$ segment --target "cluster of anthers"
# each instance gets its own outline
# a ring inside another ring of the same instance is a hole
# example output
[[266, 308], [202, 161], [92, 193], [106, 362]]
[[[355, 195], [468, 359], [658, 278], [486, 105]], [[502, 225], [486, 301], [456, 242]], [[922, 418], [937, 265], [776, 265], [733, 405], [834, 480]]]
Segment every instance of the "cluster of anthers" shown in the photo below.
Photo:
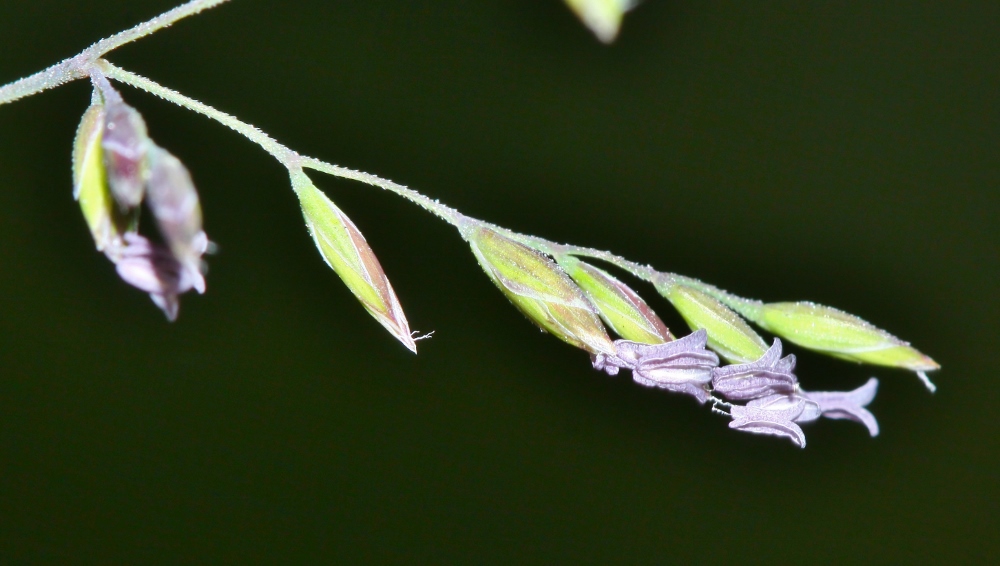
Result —
[[[595, 354], [593, 360], [594, 367], [615, 376], [621, 368], [631, 370], [635, 381], [643, 385], [661, 388], [693, 396], [701, 403], [711, 401], [713, 410], [732, 417], [731, 428], [748, 432], [786, 437], [798, 446], [805, 447], [805, 436], [798, 424], [814, 421], [820, 417], [854, 420], [864, 424], [872, 436], [877, 436], [879, 431], [877, 421], [865, 407], [874, 399], [879, 380], [873, 378], [856, 390], [848, 392], [808, 392], [801, 389], [793, 372], [796, 360], [794, 354], [781, 358], [782, 348], [781, 340], [776, 338], [772, 347], [756, 362], [719, 367], [719, 357], [705, 349], [708, 333], [702, 329], [676, 341], [652, 345], [623, 340], [615, 341], [616, 354]], [[730, 401], [745, 401], [746, 405], [737, 405]]]
[[[114, 65], [103, 58], [109, 51], [226, 0], [193, 0], [146, 22], [102, 41], [75, 56], [25, 79], [0, 87], [0, 105], [88, 76], [96, 89], [79, 128], [74, 149], [74, 191], [98, 249], [110, 258], [123, 280], [148, 293], [171, 321], [178, 315], [178, 296], [189, 290], [205, 291], [203, 256], [210, 245], [203, 229], [199, 199], [185, 166], [149, 138], [142, 118], [109, 83], [109, 79], [139, 88], [226, 125], [262, 147], [287, 168], [309, 230], [321, 255], [365, 308], [389, 332], [414, 353], [417, 346], [399, 302], [377, 258], [356, 226], [306, 175], [306, 168], [370, 184], [404, 197], [456, 227], [489, 277], [516, 307], [542, 329], [591, 355], [594, 367], [611, 375], [628, 369], [637, 383], [687, 395], [732, 418], [731, 429], [783, 437], [804, 448], [806, 439], [799, 425], [823, 417], [859, 421], [875, 436], [879, 427], [867, 407], [879, 386], [875, 378], [851, 392], [810, 392], [802, 389], [795, 374], [795, 356], [782, 357], [782, 340], [775, 338], [770, 348], [749, 323], [799, 346], [851, 361], [907, 369], [916, 373], [931, 392], [935, 388], [924, 373], [940, 366], [905, 342], [855, 316], [811, 302], [765, 303], [736, 296], [693, 278], [654, 270], [607, 252], [562, 244], [514, 232], [471, 218], [397, 183], [302, 155], [281, 144], [249, 124]], [[635, 290], [584, 259], [600, 260], [653, 285], [684, 317], [694, 333], [677, 340]], [[612, 24], [599, 37], [612, 39], [623, 12], [635, 4], [629, 0], [601, 3], [567, 0], [592, 27], [596, 14]], [[137, 232], [141, 204], [145, 202], [156, 222], [158, 237], [152, 239]]]

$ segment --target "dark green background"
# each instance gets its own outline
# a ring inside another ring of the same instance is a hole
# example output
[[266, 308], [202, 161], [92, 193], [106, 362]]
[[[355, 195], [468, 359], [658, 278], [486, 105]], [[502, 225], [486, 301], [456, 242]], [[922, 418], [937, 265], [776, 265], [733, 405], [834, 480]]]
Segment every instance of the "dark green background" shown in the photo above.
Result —
[[[585, 355], [537, 331], [490, 285], [453, 229], [397, 198], [359, 184], [315, 177], [358, 225], [379, 255], [414, 329], [437, 331], [414, 358], [369, 317], [323, 263], [309, 239], [283, 169], [261, 150], [213, 122], [126, 87], [123, 94], [145, 115], [154, 139], [185, 160], [200, 187], [210, 236], [218, 243], [205, 296], [185, 296], [177, 324], [167, 324], [146, 296], [118, 281], [111, 264], [95, 252], [70, 191], [69, 146], [90, 91], [82, 81], [0, 109], [0, 563], [276, 563], [766, 562], [968, 563], [995, 559], [998, 548], [997, 344], [1000, 151], [1000, 3], [855, 3], [648, 1], [627, 18], [619, 44], [602, 47], [557, 0], [302, 2], [239, 0], [113, 53], [111, 61], [246, 119], [298, 150], [407, 184], [473, 215], [551, 239], [601, 247], [765, 300], [811, 299], [854, 312], [906, 339], [944, 364], [933, 397], [906, 372], [852, 365], [799, 351], [799, 376], [808, 389], [854, 388], [874, 374], [883, 382], [872, 408], [884, 432], [873, 440], [855, 423], [824, 420], [806, 428], [809, 448], [727, 430], [726, 421], [690, 401], [596, 373]], [[170, 0], [38, 1], [0, 3], [0, 83], [27, 75], [173, 5]], [[676, 330], [683, 325], [651, 288], [638, 287]]]

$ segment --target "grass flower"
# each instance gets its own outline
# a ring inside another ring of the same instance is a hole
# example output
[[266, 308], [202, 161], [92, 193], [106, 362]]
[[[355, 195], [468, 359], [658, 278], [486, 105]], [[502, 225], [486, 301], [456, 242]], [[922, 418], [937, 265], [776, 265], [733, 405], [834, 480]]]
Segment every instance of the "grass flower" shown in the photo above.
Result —
[[568, 5], [599, 40], [605, 43], [611, 43], [617, 37], [624, 14], [638, 3], [638, 0], [565, 0]]
[[708, 332], [708, 345], [727, 361], [734, 363], [748, 363], [761, 357], [767, 349], [766, 343], [738, 314], [715, 298], [697, 289], [678, 282], [673, 277], [661, 277], [656, 282], [657, 290], [670, 301], [693, 330], [704, 329]]
[[148, 154], [151, 144], [145, 123], [138, 111], [121, 101], [113, 99], [106, 103], [104, 114], [104, 127], [101, 145], [104, 150], [104, 161], [111, 193], [123, 211], [137, 207], [142, 202], [145, 188]]
[[[154, 146], [150, 152], [150, 171], [147, 191], [147, 203], [157, 223], [159, 230], [175, 259], [193, 273], [203, 271], [201, 258], [208, 246], [208, 239], [202, 227], [202, 214], [196, 189], [186, 168], [179, 160], [164, 149]], [[204, 292], [204, 280], [199, 278], [200, 284], [195, 287], [200, 293]]]
[[925, 372], [939, 369], [940, 365], [902, 340], [858, 317], [836, 309], [809, 302], [783, 302], [779, 303], [765, 303], [747, 310], [752, 320], [765, 329], [803, 347], [850, 361], [908, 369], [915, 372], [929, 390], [934, 391], [935, 387]]
[[73, 154], [73, 196], [78, 201], [98, 251], [108, 251], [113, 254], [112, 248], [122, 246], [122, 237], [126, 232], [134, 231], [138, 220], [137, 211], [123, 212], [115, 203], [110, 191], [104, 161], [104, 154], [101, 142], [103, 137], [105, 112], [103, 104], [95, 102], [84, 114], [79, 125], [74, 143]]
[[557, 256], [557, 262], [584, 291], [591, 302], [597, 309], [601, 318], [613, 332], [624, 339], [642, 343], [655, 344], [670, 341], [673, 337], [663, 322], [641, 297], [629, 287], [608, 273], [600, 269], [571, 256]]
[[415, 354], [416, 345], [399, 301], [386, 275], [374, 253], [354, 223], [300, 171], [292, 174], [292, 183], [300, 202], [309, 232], [326, 263], [333, 269], [366, 310], [399, 341]]
[[[144, 121], [137, 111], [123, 102], [120, 96], [102, 76], [94, 76], [95, 90], [90, 108], [84, 113], [75, 139], [73, 154], [74, 197], [78, 200], [97, 247], [113, 262], [120, 277], [129, 284], [146, 292], [171, 321], [177, 318], [180, 294], [192, 289], [200, 293], [205, 292], [204, 265], [201, 258], [210, 244], [202, 227], [202, 216], [197, 193], [187, 170], [178, 159], [149, 140]], [[139, 207], [145, 200], [157, 223], [158, 231], [167, 245], [155, 244], [138, 233]]]
[[549, 257], [486, 226], [474, 225], [463, 233], [480, 265], [490, 278], [515, 306], [537, 325], [565, 342], [594, 354], [614, 354], [615, 347], [602, 324], [594, 307], [584, 293], [562, 269]]

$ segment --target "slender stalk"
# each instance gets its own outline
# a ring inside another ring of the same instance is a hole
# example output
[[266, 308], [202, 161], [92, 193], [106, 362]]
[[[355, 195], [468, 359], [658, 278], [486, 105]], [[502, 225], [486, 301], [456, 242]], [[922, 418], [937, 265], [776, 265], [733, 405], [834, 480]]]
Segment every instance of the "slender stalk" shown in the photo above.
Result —
[[229, 0], [193, 0], [143, 23], [98, 42], [76, 55], [29, 76], [0, 87], [0, 105], [56, 87], [71, 81], [88, 77], [87, 70], [94, 62], [107, 53], [116, 48], [151, 34], [174, 23], [179, 20], [224, 3]]
[[414, 190], [389, 180], [370, 174], [335, 165], [316, 158], [301, 155], [284, 145], [278, 142], [256, 127], [237, 118], [143, 77], [115, 66], [102, 59], [95, 62], [95, 68], [108, 78], [143, 90], [161, 98], [214, 120], [234, 130], [261, 147], [290, 170], [299, 170], [304, 167], [312, 169], [338, 177], [359, 181], [394, 193], [418, 205], [458, 228], [475, 221], [452, 208], [444, 205]]
[[82, 71], [77, 60], [79, 56], [70, 58], [29, 76], [0, 87], [0, 105], [15, 101], [61, 85], [74, 80], [80, 79], [86, 76]]
[[123, 45], [147, 36], [180, 20], [217, 6], [230, 0], [192, 0], [151, 19], [96, 43], [84, 52], [91, 55], [90, 59], [94, 60]]
[[99, 69], [93, 68], [90, 72], [91, 81], [99, 95], [105, 102], [121, 103], [123, 102], [121, 95], [113, 88], [105, 75]]
[[338, 177], [359, 181], [394, 193], [414, 203], [456, 227], [461, 231], [467, 226], [481, 222], [463, 214], [456, 210], [405, 186], [369, 173], [362, 172], [327, 163], [319, 159], [303, 156], [301, 160], [301, 166], [329, 174]]
[[226, 126], [254, 142], [288, 168], [297, 167], [300, 159], [297, 153], [275, 140], [259, 129], [230, 115], [141, 76], [122, 69], [100, 58], [94, 65], [106, 77], [150, 93], [172, 103], [210, 118]]

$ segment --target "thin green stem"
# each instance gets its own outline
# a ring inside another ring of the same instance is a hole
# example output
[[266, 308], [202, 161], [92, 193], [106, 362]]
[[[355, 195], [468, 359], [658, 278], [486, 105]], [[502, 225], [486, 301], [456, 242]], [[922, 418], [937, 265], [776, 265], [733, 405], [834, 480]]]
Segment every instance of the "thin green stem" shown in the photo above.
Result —
[[230, 115], [141, 76], [127, 71], [102, 59], [95, 62], [95, 67], [108, 78], [150, 93], [172, 103], [210, 118], [226, 126], [254, 142], [287, 167], [291, 168], [299, 165], [300, 158], [296, 152], [278, 142], [256, 127]]
[[453, 225], [460, 228], [473, 220], [453, 209], [414, 190], [389, 180], [370, 174], [335, 165], [316, 158], [303, 156], [272, 138], [256, 127], [237, 118], [143, 77], [120, 68], [102, 59], [95, 62], [95, 67], [106, 77], [137, 88], [212, 119], [234, 130], [261, 147], [290, 170], [300, 170], [305, 167], [339, 177], [358, 181], [390, 191], [411, 201]]
[[32, 75], [0, 87], [0, 105], [8, 103], [88, 76], [88, 68], [101, 57], [116, 48], [151, 34], [174, 23], [179, 20], [224, 3], [229, 0], [193, 0], [134, 27], [97, 42], [80, 53]]
[[36, 94], [45, 90], [57, 87], [68, 82], [87, 77], [79, 67], [77, 57], [72, 57], [34, 74], [0, 87], [0, 105], [12, 102], [22, 98]]
[[230, 0], [192, 0], [151, 19], [96, 43], [84, 52], [90, 54], [90, 59], [94, 60], [123, 45], [147, 36], [180, 20], [217, 6]]
[[301, 161], [301, 166], [329, 174], [338, 177], [359, 181], [394, 193], [414, 203], [456, 227], [461, 231], [465, 227], [480, 221], [462, 214], [456, 210], [405, 186], [369, 173], [362, 172], [331, 164], [315, 158], [302, 156]]

